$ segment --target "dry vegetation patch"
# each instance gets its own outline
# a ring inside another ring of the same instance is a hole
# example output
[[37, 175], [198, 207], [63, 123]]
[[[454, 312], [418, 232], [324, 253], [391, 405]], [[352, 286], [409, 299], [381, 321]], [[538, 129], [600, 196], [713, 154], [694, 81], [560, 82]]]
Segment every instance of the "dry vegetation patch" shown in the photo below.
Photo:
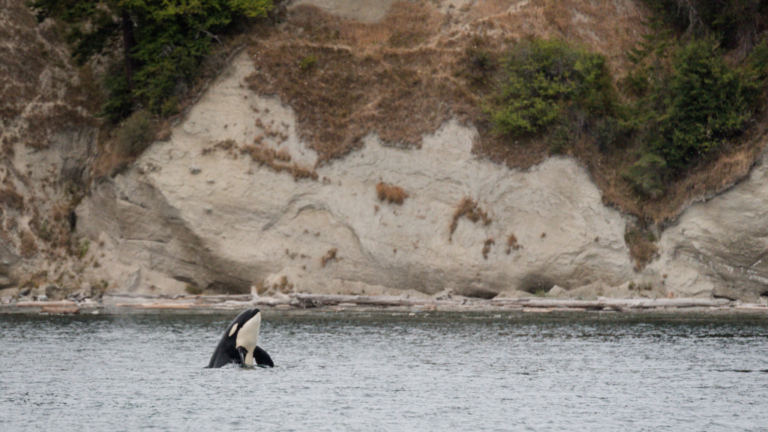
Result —
[[266, 39], [255, 41], [251, 48], [257, 70], [248, 80], [250, 88], [261, 94], [277, 94], [297, 112], [300, 132], [312, 148], [317, 151], [321, 162], [342, 156], [361, 145], [363, 137], [375, 130], [384, 142], [401, 146], [419, 146], [424, 133], [434, 132], [442, 123], [453, 117], [467, 119], [481, 114], [474, 97], [452, 77], [452, 66], [461, 48], [453, 39], [432, 40], [440, 33], [441, 15], [431, 4], [401, 3], [393, 7], [391, 14], [382, 23], [364, 24], [333, 17], [314, 7], [302, 6], [291, 9], [286, 27], [281, 30], [272, 30]]
[[22, 196], [17, 192], [13, 189], [7, 187], [0, 190], [0, 204], [5, 208], [20, 210], [24, 209], [24, 200]]
[[518, 251], [522, 246], [518, 243], [517, 237], [513, 233], [508, 236], [507, 241], [506, 254], [510, 254], [512, 250]]
[[277, 150], [264, 145], [247, 145], [241, 148], [241, 152], [248, 155], [261, 166], [265, 166], [279, 173], [284, 171], [289, 173], [293, 176], [295, 180], [305, 179], [318, 180], [319, 176], [314, 169], [307, 167], [301, 166], [296, 163], [290, 163], [291, 159], [290, 155], [285, 149]]
[[376, 190], [377, 196], [380, 201], [385, 201], [399, 205], [402, 205], [405, 199], [409, 197], [409, 194], [404, 191], [401, 187], [380, 182], [376, 186]]
[[489, 252], [490, 252], [491, 248], [491, 246], [495, 244], [495, 240], [492, 238], [487, 238], [484, 242], [483, 249], [482, 247], [482, 252], [483, 258], [487, 260]]
[[450, 226], [450, 233], [449, 240], [451, 239], [453, 234], [458, 226], [458, 222], [463, 216], [474, 223], [481, 221], [487, 226], [492, 222], [492, 220], [483, 209], [479, 207], [478, 203], [469, 197], [465, 197], [459, 204], [453, 216]]
[[325, 267], [329, 262], [338, 260], [337, 259], [337, 248], [333, 248], [328, 250], [326, 254], [321, 258], [321, 267]]
[[28, 230], [24, 230], [21, 234], [21, 238], [20, 253], [23, 258], [30, 258], [34, 256], [37, 252], [38, 248], [35, 240], [35, 236]]
[[658, 248], [655, 243], [656, 239], [652, 232], [642, 228], [628, 226], [625, 236], [625, 241], [630, 252], [630, 256], [635, 260], [635, 270], [640, 271], [651, 261], [658, 256]]

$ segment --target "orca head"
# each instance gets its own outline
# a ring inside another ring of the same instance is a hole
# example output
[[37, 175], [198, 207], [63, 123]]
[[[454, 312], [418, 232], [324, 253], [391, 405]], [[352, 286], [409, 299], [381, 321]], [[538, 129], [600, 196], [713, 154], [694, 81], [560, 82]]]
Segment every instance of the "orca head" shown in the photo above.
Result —
[[[246, 311], [241, 314], [242, 320], [238, 319], [239, 330], [237, 331], [235, 347], [240, 354], [244, 366], [253, 366], [255, 348], [257, 347], [261, 320], [261, 315], [259, 309], [255, 308]], [[234, 326], [231, 335], [235, 332]]]

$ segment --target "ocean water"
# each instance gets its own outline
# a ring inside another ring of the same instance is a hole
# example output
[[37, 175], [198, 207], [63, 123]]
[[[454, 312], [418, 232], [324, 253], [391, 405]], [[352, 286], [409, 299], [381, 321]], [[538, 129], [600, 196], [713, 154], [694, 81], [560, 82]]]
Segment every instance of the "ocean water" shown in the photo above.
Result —
[[308, 314], [265, 313], [259, 343], [275, 360], [275, 369], [204, 368], [220, 336], [236, 313], [214, 315], [40, 316], [0, 315], [0, 431], [244, 430], [255, 431], [535, 431], [768, 431], [768, 315], [630, 315], [591, 313], [535, 314], [509, 313], [345, 313], [320, 311]]

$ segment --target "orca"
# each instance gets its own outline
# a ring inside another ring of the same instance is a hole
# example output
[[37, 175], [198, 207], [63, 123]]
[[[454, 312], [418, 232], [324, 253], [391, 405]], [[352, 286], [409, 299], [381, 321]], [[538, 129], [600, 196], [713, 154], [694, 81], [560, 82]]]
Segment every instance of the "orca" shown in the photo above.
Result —
[[243, 366], [253, 366], [254, 360], [259, 367], [275, 367], [271, 357], [261, 348], [257, 346], [261, 319], [261, 314], [258, 308], [245, 310], [238, 315], [226, 329], [209, 362], [208, 368], [218, 368], [234, 362]]

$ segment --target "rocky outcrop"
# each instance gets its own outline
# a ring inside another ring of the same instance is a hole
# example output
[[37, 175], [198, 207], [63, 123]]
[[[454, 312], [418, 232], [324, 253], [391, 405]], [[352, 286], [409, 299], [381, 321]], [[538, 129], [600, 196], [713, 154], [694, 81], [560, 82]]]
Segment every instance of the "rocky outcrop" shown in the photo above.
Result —
[[[174, 130], [170, 141], [155, 143], [128, 172], [96, 186], [78, 210], [78, 230], [92, 238], [102, 240], [116, 264], [101, 265], [107, 279], [120, 279], [127, 290], [150, 290], [152, 284], [181, 288], [179, 282], [206, 287], [226, 287], [228, 291], [247, 292], [251, 284], [309, 292], [362, 292], [387, 288], [435, 293], [449, 287], [459, 294], [490, 297], [505, 289], [533, 291], [557, 285], [571, 289], [597, 280], [616, 285], [632, 276], [632, 266], [624, 241], [625, 221], [618, 212], [602, 205], [600, 194], [583, 168], [569, 158], [553, 158], [527, 172], [512, 170], [472, 156], [473, 129], [450, 122], [425, 139], [421, 149], [404, 150], [386, 146], [372, 133], [362, 149], [336, 161], [313, 169], [316, 155], [299, 141], [292, 110], [274, 98], [262, 98], [242, 87], [244, 78], [252, 72], [251, 60], [242, 54]], [[407, 196], [402, 205], [379, 200], [376, 189], [380, 182], [401, 188]], [[254, 160], [252, 144], [258, 138], [262, 155], [267, 147], [283, 154], [282, 166]], [[281, 169], [284, 165], [315, 172], [316, 178], [295, 179], [291, 169]]]
[[[71, 232], [75, 197], [86, 183], [88, 159], [95, 149], [97, 127], [90, 110], [96, 101], [87, 89], [94, 88], [85, 69], [79, 71], [71, 62], [70, 54], [54, 23], [49, 20], [39, 24], [25, 1], [0, 0], [0, 150], [3, 154], [0, 158], [0, 287], [42, 283], [46, 280], [79, 284], [78, 277], [72, 270], [74, 263]], [[30, 283], [39, 274], [39, 281]]]
[[756, 301], [760, 296], [768, 298], [768, 167], [765, 162], [768, 155], [764, 154], [748, 179], [728, 191], [705, 202], [694, 205], [681, 216], [675, 225], [664, 230], [659, 243], [661, 255], [659, 260], [650, 266], [649, 271], [671, 290], [687, 296], [706, 296], [711, 295], [734, 299]]

